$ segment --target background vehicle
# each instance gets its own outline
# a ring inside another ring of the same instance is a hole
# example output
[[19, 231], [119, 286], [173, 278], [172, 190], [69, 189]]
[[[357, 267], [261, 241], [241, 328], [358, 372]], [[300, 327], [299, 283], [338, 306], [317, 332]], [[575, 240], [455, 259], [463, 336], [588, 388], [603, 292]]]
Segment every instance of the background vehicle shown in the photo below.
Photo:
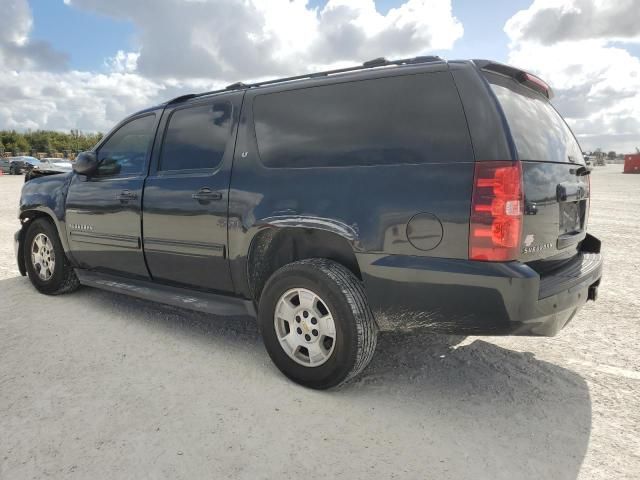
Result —
[[9, 174], [10, 172], [10, 168], [11, 162], [10, 158], [6, 157], [1, 157], [0, 155], [0, 171], [5, 174]]
[[2, 169], [3, 173], [7, 173], [11, 175], [16, 175], [24, 172], [28, 168], [40, 162], [33, 157], [28, 157], [20, 156], [18, 157], [8, 157], [0, 159], [0, 168]]
[[67, 159], [64, 159], [52, 157], [50, 158], [44, 158], [40, 159], [40, 169], [43, 169], [43, 167], [53, 170], [57, 169], [61, 171], [72, 171], [72, 162]]
[[[14, 157], [5, 158], [3, 164], [3, 173], [7, 167], [6, 173], [13, 175], [21, 174], [25, 172], [40, 164], [40, 161], [34, 157], [28, 156], [20, 156]], [[6, 165], [6, 161], [8, 161], [8, 168]]]
[[42, 158], [37, 165], [29, 165], [25, 167], [25, 182], [37, 177], [62, 173], [67, 173], [72, 171], [72, 163], [66, 160], [55, 158]]
[[551, 89], [537, 77], [511, 67], [484, 60], [446, 62], [435, 56], [389, 62], [380, 58], [358, 67], [249, 85], [235, 84], [219, 91], [183, 96], [125, 119], [92, 150], [77, 157], [73, 173], [31, 180], [23, 187], [20, 217], [24, 225], [16, 236], [18, 265], [41, 293], [66, 293], [83, 284], [222, 315], [256, 314], [267, 350], [280, 370], [295, 381], [314, 388], [329, 388], [356, 376], [372, 358], [379, 329], [419, 326], [446, 333], [554, 335], [573, 318], [587, 299], [595, 300], [602, 270], [599, 241], [586, 233], [590, 193], [589, 172], [574, 136], [550, 103]]

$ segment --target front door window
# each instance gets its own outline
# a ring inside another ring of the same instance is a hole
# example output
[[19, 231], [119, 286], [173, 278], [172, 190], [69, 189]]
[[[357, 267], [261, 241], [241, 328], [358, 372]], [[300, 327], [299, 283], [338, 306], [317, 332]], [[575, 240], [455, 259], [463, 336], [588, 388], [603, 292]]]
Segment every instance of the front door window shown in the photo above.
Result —
[[98, 159], [100, 163], [98, 170], [98, 176], [122, 175], [136, 175], [142, 173], [146, 163], [146, 158], [153, 139], [155, 115], [148, 115], [133, 120], [123, 126], [112, 135], [100, 148], [98, 152]]

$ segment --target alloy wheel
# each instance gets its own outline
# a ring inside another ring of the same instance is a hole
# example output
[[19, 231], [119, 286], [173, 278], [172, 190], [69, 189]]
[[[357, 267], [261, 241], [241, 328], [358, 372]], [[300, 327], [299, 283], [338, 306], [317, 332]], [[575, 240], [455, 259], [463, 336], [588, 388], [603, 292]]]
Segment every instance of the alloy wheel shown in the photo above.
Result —
[[33, 239], [31, 247], [31, 258], [33, 267], [39, 278], [44, 281], [50, 280], [55, 269], [55, 253], [53, 245], [50, 239], [43, 233], [38, 233]]
[[299, 364], [308, 367], [316, 367], [322, 365], [331, 357], [336, 343], [336, 330], [333, 317], [327, 306], [326, 302], [317, 294], [307, 289], [295, 288], [284, 293], [277, 302], [274, 315], [274, 323], [276, 334], [282, 348], [289, 357]]

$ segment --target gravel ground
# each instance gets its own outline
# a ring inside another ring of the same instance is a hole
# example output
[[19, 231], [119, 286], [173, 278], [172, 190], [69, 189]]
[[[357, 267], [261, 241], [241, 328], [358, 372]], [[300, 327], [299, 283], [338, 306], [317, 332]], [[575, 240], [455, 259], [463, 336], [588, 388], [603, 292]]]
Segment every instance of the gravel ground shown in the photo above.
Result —
[[312, 392], [289, 382], [272, 366], [251, 319], [221, 319], [153, 304], [88, 288], [60, 298], [38, 295], [25, 278], [19, 277], [13, 258], [12, 236], [17, 227], [16, 208], [22, 178], [0, 176], [0, 299], [0, 479], [55, 478], [319, 478], [628, 479], [640, 477], [640, 298], [638, 286], [640, 222], [640, 175], [621, 175], [621, 166], [607, 166], [594, 172], [590, 231], [602, 239], [606, 256], [605, 275], [597, 303], [589, 303], [574, 321], [555, 338], [470, 337], [465, 339], [419, 334], [382, 334], [373, 363], [357, 380], [334, 392]]

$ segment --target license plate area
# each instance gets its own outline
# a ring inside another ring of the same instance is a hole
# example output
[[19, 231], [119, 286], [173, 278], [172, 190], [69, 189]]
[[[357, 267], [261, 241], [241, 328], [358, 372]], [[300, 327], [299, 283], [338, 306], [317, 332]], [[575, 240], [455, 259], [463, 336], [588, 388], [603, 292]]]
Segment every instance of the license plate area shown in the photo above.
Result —
[[577, 233], [582, 232], [585, 224], [586, 200], [580, 200], [582, 201], [570, 202], [564, 202], [559, 204], [559, 226], [560, 234]]

